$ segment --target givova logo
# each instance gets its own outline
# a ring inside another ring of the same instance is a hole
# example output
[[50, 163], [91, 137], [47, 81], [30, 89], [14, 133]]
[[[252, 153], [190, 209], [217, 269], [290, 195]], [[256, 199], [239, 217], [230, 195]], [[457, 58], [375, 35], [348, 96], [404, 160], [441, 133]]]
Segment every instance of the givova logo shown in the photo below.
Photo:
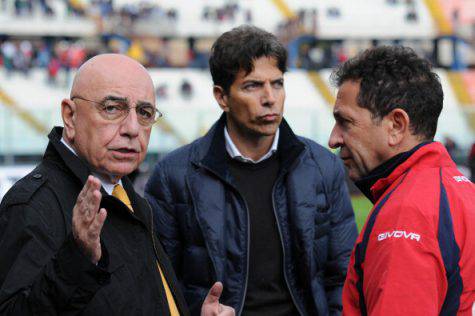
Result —
[[466, 182], [470, 183], [471, 182], [467, 177], [463, 176], [454, 176], [453, 179], [457, 182]]
[[421, 238], [419, 234], [412, 232], [407, 232], [403, 230], [395, 230], [393, 231], [389, 232], [384, 232], [378, 235], [378, 241], [382, 241], [389, 238], [401, 238], [413, 240], [420, 242]]

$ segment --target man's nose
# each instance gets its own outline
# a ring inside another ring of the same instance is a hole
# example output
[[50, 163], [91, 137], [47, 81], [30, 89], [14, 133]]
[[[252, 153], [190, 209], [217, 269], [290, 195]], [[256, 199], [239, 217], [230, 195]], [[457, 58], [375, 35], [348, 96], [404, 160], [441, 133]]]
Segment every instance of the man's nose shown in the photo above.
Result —
[[328, 144], [330, 148], [335, 149], [342, 146], [343, 143], [343, 139], [339, 127], [335, 124], [330, 135], [329, 141]]
[[264, 84], [263, 91], [262, 102], [264, 105], [271, 106], [276, 102], [276, 93], [277, 93], [272, 86], [272, 84], [268, 82]]
[[138, 117], [136, 112], [136, 108], [134, 107], [129, 110], [128, 114], [125, 118], [121, 123], [120, 129], [121, 135], [127, 136], [131, 138], [136, 137], [138, 136], [141, 126], [138, 120]]

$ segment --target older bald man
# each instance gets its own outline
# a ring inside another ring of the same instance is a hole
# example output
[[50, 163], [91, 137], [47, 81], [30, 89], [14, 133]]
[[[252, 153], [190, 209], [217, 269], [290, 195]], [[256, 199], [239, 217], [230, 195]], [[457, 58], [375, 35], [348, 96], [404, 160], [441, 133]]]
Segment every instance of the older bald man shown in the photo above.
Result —
[[[51, 314], [68, 315], [187, 315], [188, 311], [171, 266], [160, 244], [154, 237], [152, 213], [147, 202], [135, 193], [126, 176], [138, 167], [145, 157], [152, 126], [161, 115], [155, 106], [155, 98], [152, 80], [143, 66], [126, 56], [106, 54], [91, 59], [80, 68], [74, 80], [70, 97], [62, 101], [61, 110], [64, 128], [55, 127], [49, 135], [49, 143], [42, 161], [35, 170], [17, 183], [4, 198], [0, 206], [0, 314], [13, 315]], [[233, 315], [233, 310], [218, 303], [223, 285], [216, 283], [202, 307], [202, 315]]]

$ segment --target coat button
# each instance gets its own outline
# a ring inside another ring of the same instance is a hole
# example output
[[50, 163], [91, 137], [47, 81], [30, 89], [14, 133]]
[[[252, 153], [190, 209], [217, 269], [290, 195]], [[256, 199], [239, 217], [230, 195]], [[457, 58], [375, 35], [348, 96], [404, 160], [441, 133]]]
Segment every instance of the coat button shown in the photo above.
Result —
[[33, 178], [37, 179], [41, 179], [42, 178], [42, 174], [36, 173], [38, 174], [35, 174], [34, 173]]

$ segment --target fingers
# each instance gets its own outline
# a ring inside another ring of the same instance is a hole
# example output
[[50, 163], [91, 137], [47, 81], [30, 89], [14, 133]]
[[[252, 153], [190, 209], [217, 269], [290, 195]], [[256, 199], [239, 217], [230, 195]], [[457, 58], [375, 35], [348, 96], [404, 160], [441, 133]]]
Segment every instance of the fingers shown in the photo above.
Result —
[[92, 222], [96, 216], [99, 208], [102, 195], [98, 189], [95, 189], [90, 191], [87, 197], [87, 204], [85, 214], [85, 220], [88, 222]]
[[235, 311], [232, 307], [221, 304], [219, 302], [220, 297], [223, 291], [223, 284], [220, 282], [216, 282], [211, 288], [203, 303], [201, 310], [201, 316], [235, 316]]
[[100, 234], [104, 223], [107, 216], [107, 211], [102, 207], [96, 215], [93, 222], [89, 228], [89, 238], [91, 242], [91, 258], [93, 263], [97, 263], [100, 260], [102, 253], [100, 242]]
[[99, 180], [93, 176], [89, 176], [84, 186], [79, 195], [73, 210], [72, 229], [73, 236], [79, 246], [86, 256], [87, 256], [91, 259], [93, 263], [97, 263], [101, 257], [100, 234], [107, 215], [106, 209], [102, 209], [98, 211], [102, 196], [100, 192], [101, 184]]
[[89, 175], [87, 180], [85, 184], [78, 197], [78, 202], [83, 202], [88, 194], [95, 190], [99, 190], [101, 186], [101, 184], [99, 180], [93, 176]]
[[216, 282], [211, 288], [209, 292], [204, 301], [204, 303], [208, 304], [212, 304], [218, 302], [219, 302], [219, 300], [223, 290], [223, 286], [221, 282]]
[[93, 176], [89, 176], [86, 185], [87, 188], [85, 202], [86, 205], [85, 210], [85, 215], [87, 220], [91, 221], [94, 219], [99, 207], [102, 196], [100, 192], [101, 184], [99, 180]]
[[79, 220], [85, 224], [91, 223], [95, 216], [98, 210], [102, 196], [100, 192], [101, 184], [99, 180], [93, 176], [89, 176], [84, 186], [79, 195], [76, 203], [77, 209], [77, 215], [80, 219]]
[[92, 223], [89, 228], [89, 234], [92, 239], [98, 239], [104, 223], [107, 216], [107, 210], [103, 208], [102, 207], [98, 213], [97, 212]]
[[219, 313], [218, 315], [221, 316], [233, 316], [235, 315], [235, 311], [234, 308], [231, 307], [226, 305], [220, 304]]

